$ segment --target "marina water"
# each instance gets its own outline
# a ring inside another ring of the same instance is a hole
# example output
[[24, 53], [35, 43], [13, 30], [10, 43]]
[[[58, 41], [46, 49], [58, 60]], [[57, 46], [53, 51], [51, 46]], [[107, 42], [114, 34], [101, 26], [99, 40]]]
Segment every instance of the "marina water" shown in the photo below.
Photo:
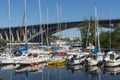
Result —
[[60, 66], [47, 66], [47, 67], [43, 64], [45, 63], [41, 63], [40, 65], [39, 63], [39, 67], [36, 67], [24, 66], [19, 69], [18, 70], [13, 68], [14, 69], [10, 69], [4, 68], [6, 66], [1, 66], [0, 75], [0, 80], [84, 80], [82, 79], [87, 80], [120, 80], [120, 74], [119, 76], [120, 68], [120, 67], [109, 67], [103, 68], [105, 67], [91, 66], [91, 67], [79, 65], [70, 66], [66, 65]]

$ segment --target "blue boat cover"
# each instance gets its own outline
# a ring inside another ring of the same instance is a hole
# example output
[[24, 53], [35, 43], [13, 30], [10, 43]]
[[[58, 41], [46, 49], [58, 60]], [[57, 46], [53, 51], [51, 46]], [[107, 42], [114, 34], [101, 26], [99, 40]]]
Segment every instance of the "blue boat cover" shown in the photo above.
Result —
[[98, 51], [99, 50], [95, 48], [92, 52], [97, 55]]
[[25, 44], [25, 47], [22, 48], [18, 50], [15, 51], [19, 53], [20, 53], [24, 51], [27, 51], [28, 49], [28, 44]]
[[78, 58], [73, 58], [73, 60], [79, 60], [85, 57], [86, 56], [82, 56]]

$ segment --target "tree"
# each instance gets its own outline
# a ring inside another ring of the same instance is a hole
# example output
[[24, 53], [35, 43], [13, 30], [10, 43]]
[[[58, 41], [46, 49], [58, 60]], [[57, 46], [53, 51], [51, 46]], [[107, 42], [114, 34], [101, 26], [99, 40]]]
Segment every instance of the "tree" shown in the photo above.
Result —
[[7, 43], [7, 41], [3, 39], [0, 39], [0, 45], [4, 45], [4, 47]]
[[94, 44], [95, 42], [95, 22], [92, 17], [89, 19], [85, 18], [84, 22], [79, 24], [78, 27], [79, 25], [79, 29], [81, 33], [81, 37], [83, 42], [83, 46], [86, 47], [88, 46], [88, 43], [90, 43]]
[[111, 32], [107, 31], [109, 32], [101, 32], [100, 35], [100, 43], [102, 44], [100, 44], [102, 48], [109, 48], [109, 44], [110, 46], [109, 42], [110, 44], [109, 40], [110, 42], [109, 37], [109, 33]]
[[120, 47], [120, 25], [118, 24], [115, 28], [113, 32], [111, 33], [112, 37], [111, 35], [112, 39], [111, 42], [112, 40], [112, 45], [110, 45], [114, 48], [119, 49]]
[[49, 41], [51, 42], [57, 40], [59, 38], [56, 36], [50, 36]]
[[[101, 46], [102, 48], [109, 48], [111, 46], [111, 48], [114, 48], [114, 49], [120, 49], [120, 36], [119, 35], [120, 34], [120, 25], [118, 24], [116, 26], [114, 26], [114, 29], [110, 32], [109, 30], [108, 32], [102, 32], [100, 33], [100, 43], [101, 43]], [[111, 39], [111, 44], [110, 44], [110, 39]], [[111, 36], [110, 36], [110, 33], [111, 33]], [[110, 38], [110, 37], [112, 37]]]

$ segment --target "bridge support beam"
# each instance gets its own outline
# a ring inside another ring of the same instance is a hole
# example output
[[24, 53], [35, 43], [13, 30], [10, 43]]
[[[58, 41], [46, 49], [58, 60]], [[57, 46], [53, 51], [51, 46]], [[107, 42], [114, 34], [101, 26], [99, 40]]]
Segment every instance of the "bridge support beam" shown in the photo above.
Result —
[[17, 42], [20, 41], [20, 37], [18, 31], [16, 29], [17, 40], [16, 38]]
[[8, 37], [6, 30], [5, 32], [4, 30], [6, 40], [8, 41], [9, 40]]
[[0, 39], [3, 39], [3, 37], [1, 33], [0, 34]]
[[11, 32], [11, 41], [14, 42], [14, 37], [12, 31]]

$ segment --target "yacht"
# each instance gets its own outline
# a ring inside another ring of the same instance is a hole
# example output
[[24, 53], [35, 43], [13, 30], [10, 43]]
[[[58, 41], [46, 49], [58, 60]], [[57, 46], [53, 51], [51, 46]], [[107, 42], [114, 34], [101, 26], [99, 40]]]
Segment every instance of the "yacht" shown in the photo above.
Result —
[[120, 55], [118, 54], [114, 51], [110, 51], [107, 53], [106, 54], [104, 58], [104, 66], [111, 67], [119, 66], [120, 64]]

